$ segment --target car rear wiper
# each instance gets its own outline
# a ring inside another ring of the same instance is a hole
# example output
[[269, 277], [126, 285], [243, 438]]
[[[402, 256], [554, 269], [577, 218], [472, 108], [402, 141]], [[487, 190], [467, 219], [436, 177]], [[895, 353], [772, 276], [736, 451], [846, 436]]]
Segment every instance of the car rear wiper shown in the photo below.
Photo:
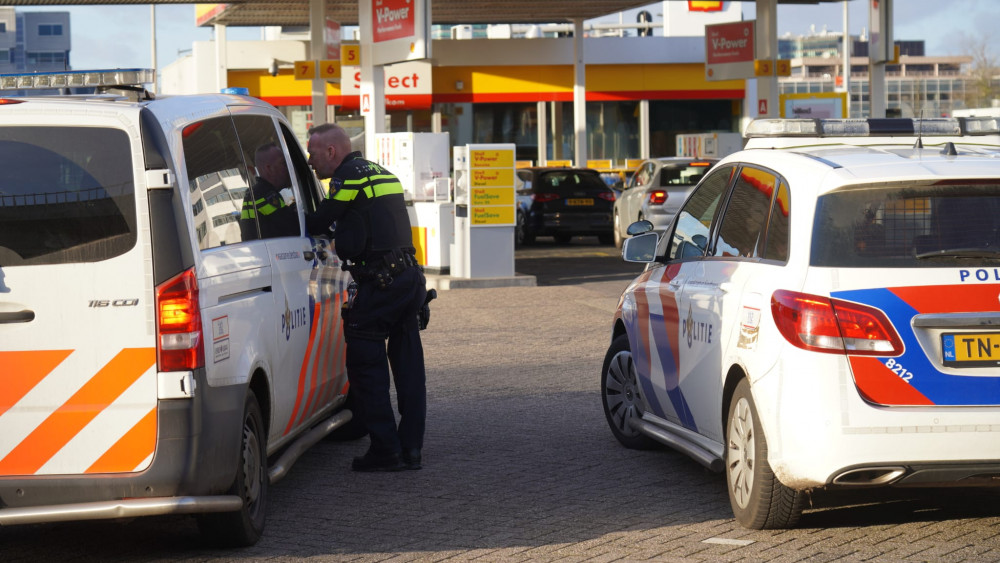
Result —
[[962, 247], [964, 248], [944, 249], [913, 254], [918, 259], [943, 258], [968, 258], [972, 259], [979, 258], [1000, 258], [1000, 249], [991, 247]]

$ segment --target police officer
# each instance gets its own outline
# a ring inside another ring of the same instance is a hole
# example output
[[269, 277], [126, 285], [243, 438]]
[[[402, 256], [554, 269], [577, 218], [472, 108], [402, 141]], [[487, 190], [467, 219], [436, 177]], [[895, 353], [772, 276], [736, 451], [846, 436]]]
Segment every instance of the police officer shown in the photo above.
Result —
[[258, 174], [253, 186], [244, 199], [241, 212], [240, 225], [243, 240], [284, 236], [299, 236], [298, 216], [293, 203], [286, 203], [283, 192], [290, 194], [291, 179], [282, 149], [272, 142], [259, 147], [255, 152], [254, 164]]
[[[309, 162], [319, 178], [330, 178], [330, 195], [307, 219], [308, 231], [314, 234], [326, 233], [335, 221], [334, 242], [336, 251], [357, 284], [357, 291], [348, 309], [344, 311], [345, 340], [347, 345], [346, 362], [355, 413], [368, 431], [371, 442], [368, 452], [352, 461], [354, 471], [394, 471], [402, 469], [420, 469], [426, 409], [425, 368], [417, 318], [427, 295], [425, 278], [417, 263], [401, 184], [395, 176], [379, 165], [364, 159], [360, 152], [352, 152], [350, 139], [344, 129], [334, 124], [325, 124], [310, 129], [308, 142]], [[390, 400], [389, 381], [391, 365], [400, 417], [398, 428]]]

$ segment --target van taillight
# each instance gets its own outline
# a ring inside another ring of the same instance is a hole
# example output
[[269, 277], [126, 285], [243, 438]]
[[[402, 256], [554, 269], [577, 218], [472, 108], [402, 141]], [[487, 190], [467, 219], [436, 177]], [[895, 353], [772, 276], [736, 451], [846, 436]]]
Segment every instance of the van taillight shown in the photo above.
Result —
[[204, 366], [204, 353], [202, 343], [202, 325], [199, 304], [199, 295], [194, 270], [189, 269], [156, 287], [157, 326], [157, 361], [159, 371], [182, 371], [193, 370]]
[[655, 190], [649, 193], [649, 203], [651, 204], [658, 205], [663, 204], [667, 200], [668, 196], [667, 192], [664, 190]]
[[774, 291], [771, 304], [772, 313], [779, 331], [792, 345], [806, 350], [829, 353], [845, 353], [851, 355], [884, 356], [897, 356], [903, 353], [904, 349], [901, 339], [883, 312], [872, 307], [831, 298], [782, 290]]
[[553, 193], [537, 193], [532, 195], [533, 201], [540, 203], [544, 203], [552, 201], [560, 198], [559, 194]]

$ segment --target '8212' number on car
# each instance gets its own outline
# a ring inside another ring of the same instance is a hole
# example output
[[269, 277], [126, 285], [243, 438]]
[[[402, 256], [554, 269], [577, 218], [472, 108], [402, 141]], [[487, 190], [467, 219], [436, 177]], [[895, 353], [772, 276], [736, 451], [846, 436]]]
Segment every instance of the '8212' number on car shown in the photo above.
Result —
[[904, 368], [900, 363], [896, 362], [893, 358], [889, 358], [885, 363], [886, 366], [903, 380], [908, 382], [912, 379], [914, 374], [910, 371]]

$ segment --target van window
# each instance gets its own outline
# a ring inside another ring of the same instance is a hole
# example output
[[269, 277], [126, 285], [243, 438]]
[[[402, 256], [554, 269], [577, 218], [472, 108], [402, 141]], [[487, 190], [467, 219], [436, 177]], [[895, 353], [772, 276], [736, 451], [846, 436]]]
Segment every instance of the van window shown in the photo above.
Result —
[[249, 195], [250, 181], [231, 117], [219, 117], [188, 125], [182, 132], [184, 155], [191, 194], [191, 210], [199, 248], [203, 250], [259, 237], [255, 227], [245, 237], [241, 228], [240, 219], [244, 198]]
[[136, 245], [136, 220], [132, 154], [128, 136], [123, 130], [94, 127], [41, 127], [1, 126], [0, 131], [0, 267], [35, 264], [59, 264], [101, 261], [123, 254]]
[[292, 181], [298, 183], [300, 195], [303, 199], [303, 210], [307, 212], [315, 211], [322, 200], [326, 198], [325, 190], [319, 182], [308, 163], [307, 158], [293, 133], [283, 124], [279, 123], [279, 127], [291, 160], [294, 174]]
[[300, 235], [298, 213], [294, 202], [287, 204], [282, 191], [294, 193], [293, 178], [273, 118], [261, 115], [239, 114], [232, 117], [239, 137], [244, 160], [253, 178], [250, 189], [251, 196], [244, 198], [241, 209], [240, 226], [244, 241], [256, 238], [270, 238]]

